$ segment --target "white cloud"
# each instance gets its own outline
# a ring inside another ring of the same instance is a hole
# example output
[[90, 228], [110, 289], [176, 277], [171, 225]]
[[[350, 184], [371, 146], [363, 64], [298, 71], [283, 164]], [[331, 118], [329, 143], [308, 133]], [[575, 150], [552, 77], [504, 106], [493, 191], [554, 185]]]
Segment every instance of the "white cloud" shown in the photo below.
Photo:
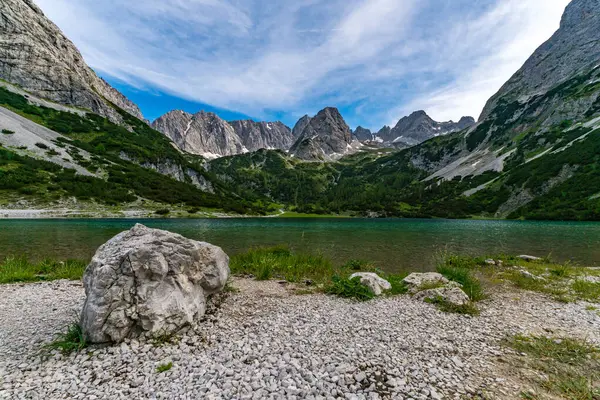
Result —
[[481, 2], [466, 0], [290, 0], [271, 2], [256, 0], [149, 0], [142, 3], [123, 0], [36, 0], [38, 4], [78, 47], [92, 68], [142, 89], [165, 91], [169, 94], [266, 119], [273, 110], [294, 117], [307, 110], [316, 111], [326, 105], [342, 106], [351, 125], [360, 124], [374, 128], [393, 123], [404, 114], [423, 108], [437, 119], [456, 119], [463, 115], [477, 115], [485, 102], [556, 28], [567, 0], [488, 0]]

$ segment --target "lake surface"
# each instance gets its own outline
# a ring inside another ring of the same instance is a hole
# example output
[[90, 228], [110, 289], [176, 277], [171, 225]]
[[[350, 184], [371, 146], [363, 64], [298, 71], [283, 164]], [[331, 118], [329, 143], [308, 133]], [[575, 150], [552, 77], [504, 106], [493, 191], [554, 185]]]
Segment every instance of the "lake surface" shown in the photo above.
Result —
[[207, 241], [220, 246], [231, 255], [252, 247], [285, 244], [296, 250], [303, 251], [320, 252], [340, 263], [355, 258], [373, 261], [381, 268], [390, 271], [431, 269], [434, 265], [434, 256], [445, 250], [470, 255], [507, 254], [528, 254], [543, 256], [551, 254], [552, 258], [561, 261], [571, 260], [588, 265], [600, 265], [600, 223], [512, 221], [452, 220], [370, 219], [303, 219], [241, 218], [237, 219], [93, 220], [0, 220], [0, 256], [25, 254], [31, 259], [50, 257], [59, 259], [74, 258], [90, 259], [98, 247], [116, 234], [140, 222], [150, 227], [166, 229], [194, 239]]

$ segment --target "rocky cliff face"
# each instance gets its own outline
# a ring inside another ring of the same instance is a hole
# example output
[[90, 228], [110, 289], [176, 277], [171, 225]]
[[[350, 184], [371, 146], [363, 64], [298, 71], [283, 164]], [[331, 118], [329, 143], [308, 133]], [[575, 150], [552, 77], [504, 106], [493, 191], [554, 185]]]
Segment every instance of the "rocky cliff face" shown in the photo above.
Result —
[[110, 102], [138, 118], [144, 119], [137, 106], [99, 77], [86, 64], [78, 50], [70, 40], [66, 38], [57, 26], [49, 20], [31, 0], [1, 0], [0, 5], [0, 78], [17, 85], [35, 95], [63, 104], [84, 108], [109, 118], [114, 122], [121, 122], [122, 118], [109, 103]]
[[423, 110], [414, 112], [409, 116], [401, 118], [394, 128], [385, 127], [377, 133], [377, 137], [387, 144], [399, 144], [409, 146], [413, 146], [423, 142], [434, 137], [465, 129], [475, 124], [475, 120], [471, 117], [463, 117], [456, 123], [452, 121], [444, 122], [438, 122], [429, 117]]
[[312, 117], [290, 150], [290, 154], [301, 159], [309, 161], [327, 161], [336, 159], [355, 150], [359, 144], [353, 140], [350, 129], [337, 109], [329, 107], [322, 110], [314, 117]]
[[202, 111], [194, 115], [178, 110], [174, 110], [160, 117], [151, 124], [153, 128], [163, 133], [173, 141], [180, 149], [190, 153], [204, 156], [208, 158], [213, 158], [243, 153], [248, 151], [244, 146], [235, 131], [233, 127], [213, 113], [209, 113]]
[[361, 141], [369, 141], [373, 140], [373, 136], [372, 132], [368, 129], [361, 127], [363, 126], [358, 126], [353, 132], [354, 137], [358, 140]]
[[502, 103], [511, 103], [516, 101], [523, 104], [534, 97], [545, 94], [552, 88], [574, 76], [585, 73], [600, 64], [600, 2], [596, 0], [574, 0], [568, 5], [562, 18], [559, 30], [546, 42], [542, 44], [517, 72], [502, 87], [487, 103], [479, 119], [481, 121], [489, 117], [492, 112]]
[[250, 151], [255, 151], [261, 149], [278, 149], [287, 150], [292, 145], [293, 141], [292, 132], [289, 127], [279, 121], [275, 122], [257, 122], [250, 120], [244, 120], [242, 121], [233, 121], [229, 122], [245, 147]]
[[298, 138], [309, 123], [311, 119], [308, 115], [304, 115], [303, 117], [299, 119], [292, 130], [292, 135], [294, 138]]

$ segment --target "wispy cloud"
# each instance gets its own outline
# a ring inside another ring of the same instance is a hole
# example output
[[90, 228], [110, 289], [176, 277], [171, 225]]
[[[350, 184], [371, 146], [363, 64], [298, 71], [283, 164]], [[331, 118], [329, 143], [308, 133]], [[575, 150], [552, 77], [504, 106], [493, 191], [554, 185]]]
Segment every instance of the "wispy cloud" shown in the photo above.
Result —
[[262, 118], [277, 114], [293, 118], [329, 105], [340, 106], [351, 124], [375, 128], [392, 123], [414, 109], [425, 109], [437, 119], [456, 119], [463, 115], [478, 115], [485, 102], [556, 28], [568, 0], [283, 0], [277, 2], [256, 0], [148, 0], [142, 3], [123, 0], [36, 0], [38, 4], [78, 47], [92, 68], [142, 90], [157, 91]]

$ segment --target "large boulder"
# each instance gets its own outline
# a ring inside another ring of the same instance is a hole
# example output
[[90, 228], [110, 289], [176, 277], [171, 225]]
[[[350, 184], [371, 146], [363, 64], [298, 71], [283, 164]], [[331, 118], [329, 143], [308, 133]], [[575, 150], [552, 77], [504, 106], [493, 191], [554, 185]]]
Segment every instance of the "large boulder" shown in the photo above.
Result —
[[424, 287], [437, 285], [442, 286], [449, 283], [449, 280], [439, 273], [433, 272], [427, 272], [425, 273], [412, 273], [403, 279], [403, 283], [408, 287], [409, 293], [413, 294], [423, 289]]
[[390, 283], [386, 280], [378, 276], [377, 274], [368, 272], [357, 272], [359, 273], [354, 273], [350, 276], [350, 280], [359, 276], [361, 284], [367, 287], [377, 296], [381, 295], [384, 290], [390, 290], [392, 287]]
[[81, 327], [86, 340], [92, 343], [119, 342], [126, 338], [137, 337], [150, 337], [172, 334], [189, 325], [194, 325], [205, 312], [207, 296], [223, 289], [229, 276], [229, 258], [221, 248], [207, 243], [195, 241], [167, 231], [153, 229], [137, 224], [131, 230], [120, 233], [99, 248], [84, 273], [84, 286], [87, 297], [81, 315]]

